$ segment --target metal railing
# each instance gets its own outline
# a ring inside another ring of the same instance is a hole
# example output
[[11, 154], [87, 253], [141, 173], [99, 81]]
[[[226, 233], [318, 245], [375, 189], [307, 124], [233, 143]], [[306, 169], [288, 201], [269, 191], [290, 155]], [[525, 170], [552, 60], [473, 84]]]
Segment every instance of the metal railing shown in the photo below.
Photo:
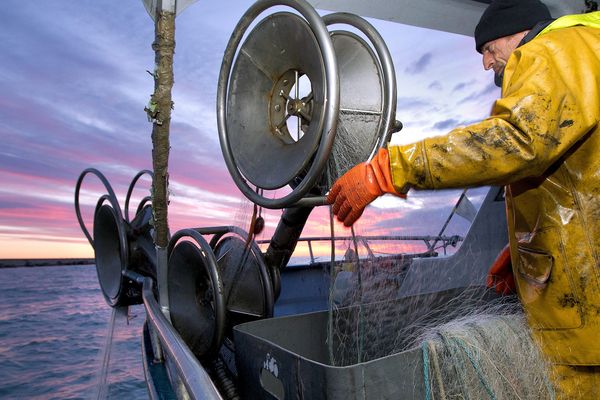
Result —
[[[455, 247], [458, 243], [464, 240], [463, 236], [456, 235], [450, 236], [428, 235], [408, 235], [404, 236], [400, 235], [388, 236], [390, 235], [384, 235], [380, 236], [356, 236], [356, 241], [365, 247], [370, 258], [376, 255], [369, 244], [369, 241], [423, 241], [427, 249], [424, 253], [418, 253], [421, 255], [435, 255], [435, 245], [441, 243], [439, 247], [443, 248], [445, 256], [446, 255], [447, 247], [451, 246]], [[316, 242], [324, 241], [329, 242], [334, 241], [350, 241], [355, 240], [350, 236], [337, 236], [333, 239], [328, 236], [316, 236], [312, 237], [300, 237], [297, 242], [306, 242], [308, 247], [311, 264], [316, 262], [312, 244]], [[271, 241], [267, 239], [255, 241], [258, 244], [269, 244]]]
[[142, 285], [142, 296], [146, 313], [147, 321], [152, 332], [157, 335], [161, 345], [161, 349], [175, 366], [178, 373], [182, 380], [188, 394], [191, 399], [223, 400], [214, 384], [207, 373], [172, 325], [163, 313], [154, 295], [153, 288], [153, 281], [150, 277], [145, 277], [134, 272], [127, 271], [127, 277]]

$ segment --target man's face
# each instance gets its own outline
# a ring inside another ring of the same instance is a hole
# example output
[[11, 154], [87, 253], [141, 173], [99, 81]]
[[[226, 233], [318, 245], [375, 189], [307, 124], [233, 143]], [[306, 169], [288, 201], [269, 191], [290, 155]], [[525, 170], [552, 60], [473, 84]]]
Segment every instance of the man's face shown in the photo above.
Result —
[[495, 81], [498, 86], [501, 86], [502, 79], [505, 67], [509, 57], [515, 49], [516, 49], [523, 38], [529, 31], [524, 31], [508, 36], [503, 37], [490, 41], [483, 45], [481, 49], [483, 60], [483, 66], [485, 70], [493, 69], [495, 76]]

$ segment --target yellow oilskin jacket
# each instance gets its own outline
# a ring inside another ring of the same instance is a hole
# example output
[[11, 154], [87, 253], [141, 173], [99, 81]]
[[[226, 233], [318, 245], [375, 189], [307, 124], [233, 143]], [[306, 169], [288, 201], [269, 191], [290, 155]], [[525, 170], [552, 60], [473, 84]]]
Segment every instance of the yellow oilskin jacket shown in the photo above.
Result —
[[490, 117], [476, 124], [454, 129], [445, 136], [430, 138], [410, 145], [389, 147], [393, 180], [398, 192], [410, 186], [419, 189], [455, 188], [488, 185], [506, 185], [506, 199], [511, 255], [518, 294], [524, 306], [531, 326], [545, 353], [554, 363], [572, 365], [600, 365], [600, 28], [600, 12], [582, 15], [592, 24], [570, 15], [570, 23], [561, 18], [531, 41], [516, 49], [509, 59], [505, 68], [501, 99], [495, 102]]

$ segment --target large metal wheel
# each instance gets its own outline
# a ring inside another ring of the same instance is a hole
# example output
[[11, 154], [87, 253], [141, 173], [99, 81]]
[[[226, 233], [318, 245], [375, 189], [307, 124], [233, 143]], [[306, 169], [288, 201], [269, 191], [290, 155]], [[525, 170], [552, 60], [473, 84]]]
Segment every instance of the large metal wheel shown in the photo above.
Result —
[[176, 233], [171, 239], [168, 249], [168, 267], [167, 278], [169, 311], [172, 324], [177, 330], [195, 355], [200, 358], [208, 357], [215, 354], [221, 346], [225, 331], [226, 313], [223, 285], [219, 274], [217, 261], [212, 250], [200, 233], [191, 229], [184, 229]]
[[[93, 230], [94, 234], [94, 242], [95, 260], [98, 279], [104, 297], [107, 303], [112, 307], [129, 305], [141, 303], [141, 293], [130, 285], [129, 279], [125, 275], [126, 271], [130, 269], [129, 250], [130, 243], [127, 237], [127, 227], [125, 221], [121, 219], [113, 207], [104, 203], [106, 197], [102, 196], [98, 202], [95, 213]], [[125, 236], [125, 245], [120, 244]]]
[[272, 317], [274, 304], [273, 293], [270, 277], [261, 254], [257, 254], [251, 247], [246, 245], [244, 240], [240, 236], [228, 235], [219, 240], [214, 249], [215, 254], [219, 268], [219, 272], [224, 286], [228, 315], [228, 319], [233, 319], [231, 326], [242, 321], [248, 321], [256, 319]]
[[[348, 13], [333, 13], [320, 18], [306, 1], [263, 1], [256, 2], [244, 15], [233, 32], [226, 50], [219, 80], [217, 107], [219, 134], [223, 153], [228, 170], [242, 193], [254, 203], [267, 208], [283, 208], [296, 205], [311, 206], [323, 204], [324, 198], [306, 196], [316, 185], [322, 194], [337, 179], [354, 165], [372, 158], [377, 150], [386, 145], [392, 132], [400, 126], [395, 124], [396, 82], [391, 56], [382, 38], [372, 25], [362, 18]], [[249, 26], [260, 13], [275, 5], [285, 5], [295, 9], [300, 15], [284, 12], [275, 13], [261, 20], [240, 44]], [[279, 199], [263, 195], [263, 190], [274, 190], [290, 184], [292, 192]], [[367, 40], [351, 32], [340, 30], [329, 33], [325, 25], [344, 24], [358, 30]]]
[[[217, 100], [217, 113], [220, 142], [227, 168], [241, 192], [254, 203], [267, 208], [283, 208], [296, 202], [308, 193], [322, 175], [331, 151], [336, 130], [339, 105], [339, 87], [336, 58], [330, 37], [323, 21], [313, 8], [304, 0], [261, 0], [254, 4], [243, 16], [234, 30], [226, 49], [220, 73]], [[276, 13], [264, 19], [249, 33], [241, 48], [240, 43], [247, 29], [258, 15], [269, 8], [281, 5], [295, 9], [300, 15], [288, 13]], [[303, 179], [290, 193], [280, 198], [268, 198], [259, 194], [257, 189], [275, 189], [287, 185], [303, 171]], [[302, 97], [296, 95], [302, 75], [310, 80], [311, 92]], [[292, 116], [297, 118], [298, 126], [295, 137], [288, 128], [287, 120]]]
[[[94, 168], [88, 168], [81, 173], [76, 184], [75, 195], [75, 206], [77, 218], [81, 228], [94, 250], [96, 267], [99, 283], [106, 302], [112, 307], [139, 302], [139, 299], [130, 298], [133, 294], [128, 292], [126, 279], [123, 274], [128, 269], [129, 255], [129, 242], [127, 236], [126, 222], [123, 218], [117, 198], [110, 184], [103, 174]], [[81, 186], [84, 179], [88, 174], [94, 175], [102, 182], [107, 192], [99, 198], [94, 213], [93, 238], [88, 231], [82, 218], [79, 199]]]

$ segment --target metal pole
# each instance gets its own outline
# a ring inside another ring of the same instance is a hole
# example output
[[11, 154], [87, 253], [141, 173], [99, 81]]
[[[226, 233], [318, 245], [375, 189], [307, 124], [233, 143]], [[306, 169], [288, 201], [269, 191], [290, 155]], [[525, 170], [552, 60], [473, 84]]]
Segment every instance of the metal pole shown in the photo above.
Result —
[[455, 213], [461, 202], [466, 195], [467, 189], [464, 189], [459, 198], [445, 222], [437, 236], [438, 237], [430, 247], [428, 243], [429, 251], [434, 252], [435, 250], [435, 246], [438, 242], [442, 236], [450, 221]]
[[157, 277], [161, 309], [168, 315], [168, 298], [166, 285], [167, 259], [166, 251], [169, 240], [168, 215], [168, 163], [170, 146], [169, 135], [171, 112], [173, 105], [171, 93], [174, 81], [173, 74], [173, 59], [175, 44], [175, 11], [168, 8], [159, 7], [156, 11], [155, 26], [155, 38], [152, 47], [155, 52], [154, 91], [149, 104], [146, 109], [149, 119], [153, 124], [152, 135], [153, 148], [152, 153], [153, 168], [152, 199], [154, 234], [154, 240], [157, 252]]
[[309, 240], [308, 242], [308, 246], [310, 255], [311, 264], [314, 263], [314, 257], [312, 247], [312, 241]]

